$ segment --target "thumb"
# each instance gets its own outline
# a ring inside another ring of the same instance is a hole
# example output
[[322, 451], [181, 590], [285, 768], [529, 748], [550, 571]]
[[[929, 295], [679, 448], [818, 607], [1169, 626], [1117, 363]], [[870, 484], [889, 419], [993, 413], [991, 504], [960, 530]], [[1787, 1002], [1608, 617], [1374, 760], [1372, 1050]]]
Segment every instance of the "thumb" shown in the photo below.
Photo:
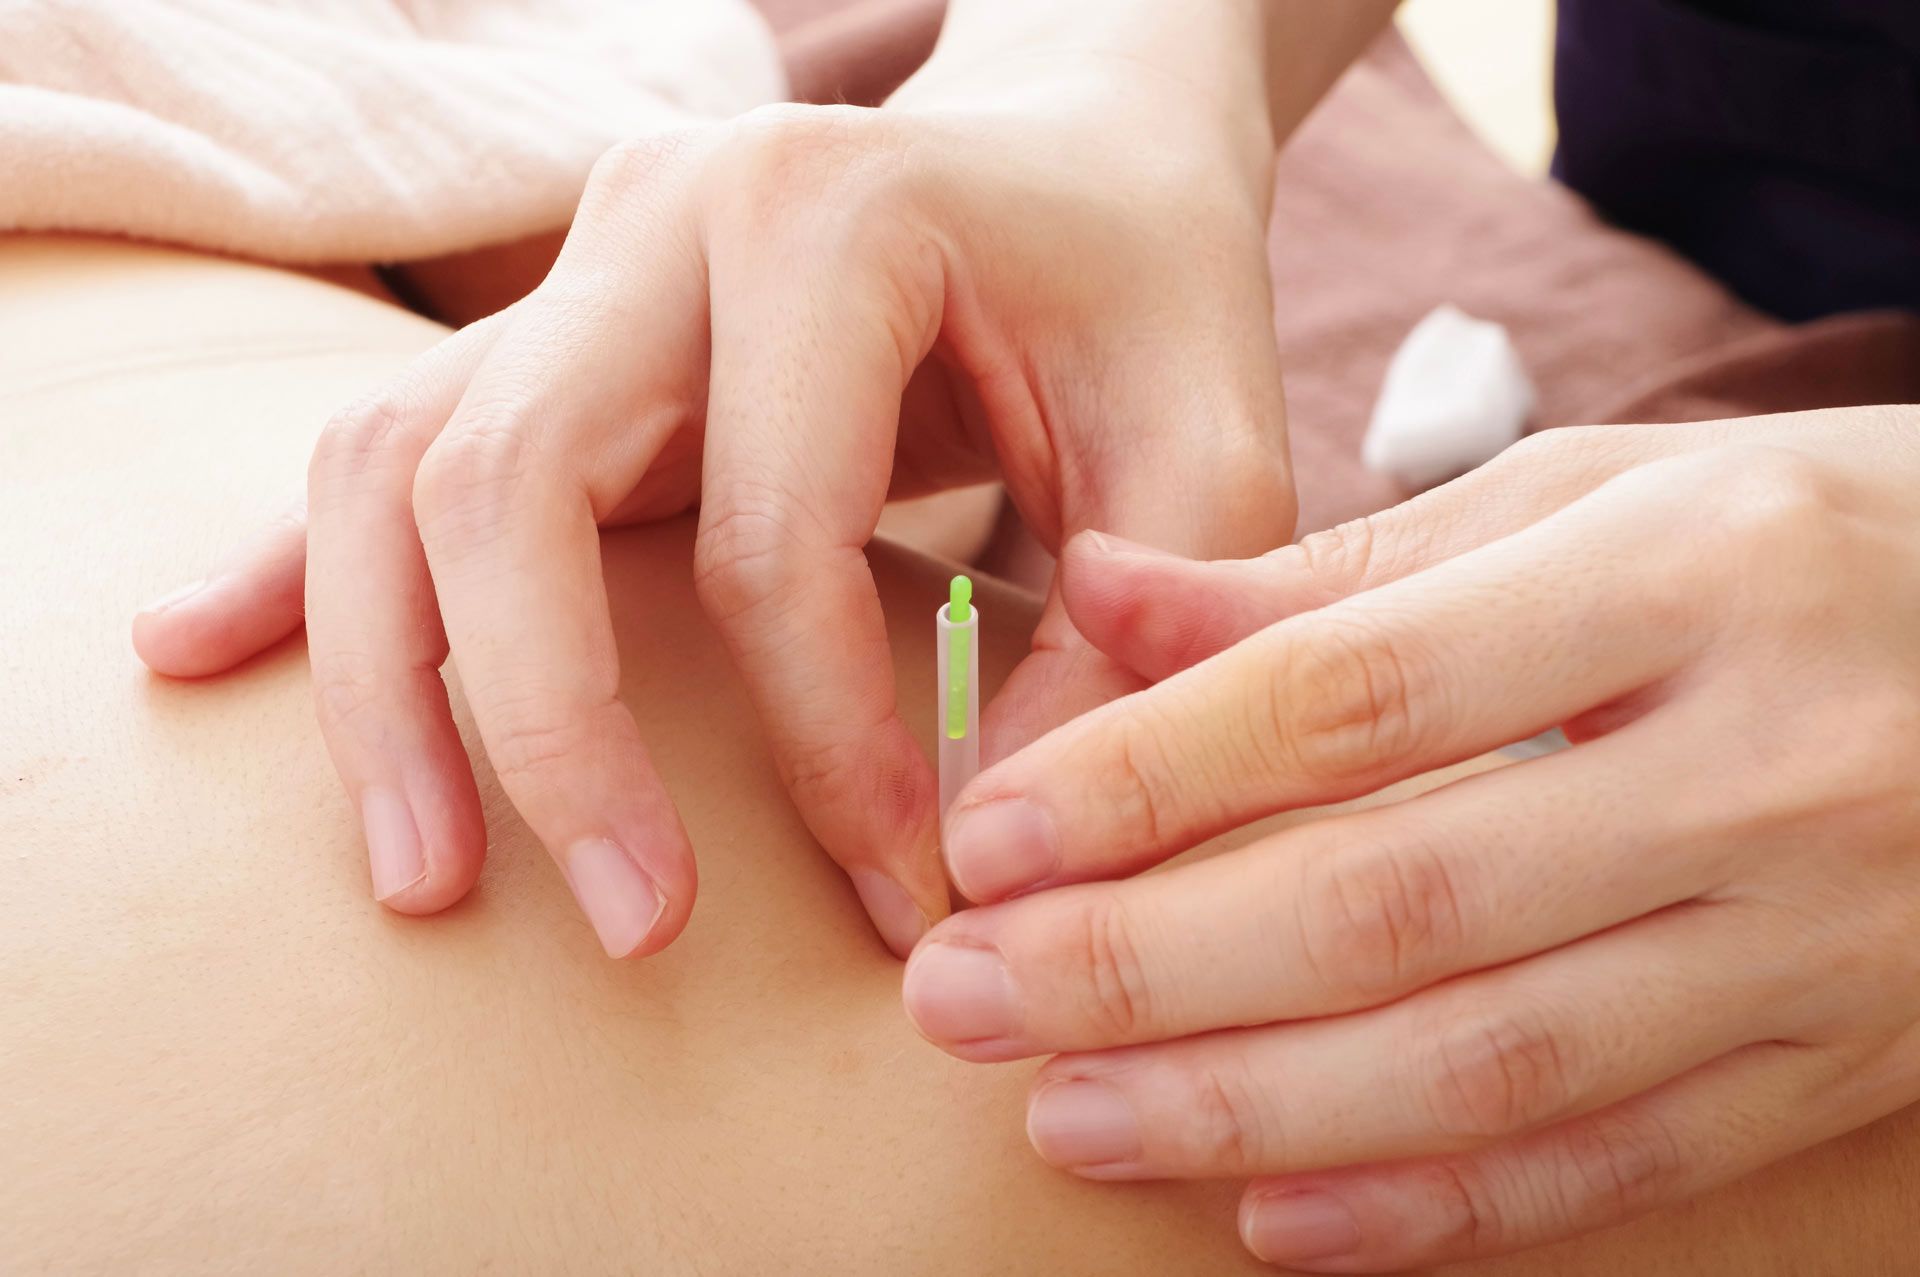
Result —
[[1319, 605], [1317, 583], [1303, 573], [1288, 570], [1291, 547], [1251, 559], [1194, 560], [1102, 533], [1088, 532], [1075, 537], [1064, 550], [1059, 573], [1060, 590], [1073, 628], [1098, 650], [1142, 679], [1155, 682], [1210, 656], [1290, 614]]
[[[1321, 531], [1255, 558], [1202, 561], [1170, 554], [1107, 534], [1084, 532], [1065, 546], [1058, 578], [1072, 628], [1101, 651], [1143, 678], [1157, 682], [1280, 620], [1391, 582], [1526, 528], [1636, 464], [1631, 456], [1580, 430], [1560, 430], [1530, 437], [1473, 472], [1390, 509]], [[1638, 437], [1650, 449], [1667, 452], [1681, 445], [1680, 435]]]

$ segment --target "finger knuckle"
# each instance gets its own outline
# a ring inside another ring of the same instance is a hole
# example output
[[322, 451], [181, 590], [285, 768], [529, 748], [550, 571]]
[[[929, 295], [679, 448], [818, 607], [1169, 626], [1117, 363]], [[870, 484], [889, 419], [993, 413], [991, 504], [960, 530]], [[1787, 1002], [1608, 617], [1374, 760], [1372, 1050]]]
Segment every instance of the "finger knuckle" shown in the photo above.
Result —
[[542, 786], [571, 765], [592, 757], [591, 714], [556, 713], [546, 696], [531, 689], [518, 693], [494, 688], [487, 699], [493, 721], [487, 736], [487, 753], [499, 782], [510, 790]]
[[1539, 484], [1545, 476], [1574, 493], [1599, 484], [1644, 462], [1646, 458], [1672, 446], [1672, 434], [1660, 436], [1650, 432], [1660, 428], [1606, 425], [1551, 428], [1527, 435], [1500, 453], [1484, 471], [1490, 481], [1499, 484]]
[[1103, 788], [1119, 827], [1135, 831], [1145, 847], [1160, 847], [1172, 833], [1159, 796], [1171, 773], [1165, 742], [1173, 737], [1143, 702], [1116, 707], [1111, 749], [1104, 752], [1106, 776]]
[[1497, 1190], [1477, 1168], [1442, 1158], [1418, 1171], [1428, 1182], [1427, 1198], [1433, 1205], [1435, 1252], [1443, 1256], [1458, 1257], [1492, 1253], [1503, 1249], [1506, 1232], [1505, 1213]]
[[664, 176], [681, 168], [698, 149], [699, 131], [689, 128], [666, 130], [617, 142], [600, 155], [591, 169], [582, 202], [582, 211], [606, 203], [625, 202], [637, 193], [655, 189]]
[[776, 104], [745, 113], [732, 124], [724, 150], [727, 199], [748, 228], [762, 231], [807, 212], [824, 211], [858, 221], [882, 190], [885, 167], [880, 161], [890, 148], [875, 144], [881, 123], [869, 109], [847, 106]]
[[1137, 926], [1123, 902], [1108, 892], [1094, 895], [1080, 914], [1074, 934], [1071, 960], [1082, 970], [1085, 986], [1094, 992], [1091, 1009], [1100, 1022], [1095, 1026], [1109, 1041], [1131, 1041], [1152, 1029], [1156, 1022], [1154, 996], [1142, 964], [1136, 938]]
[[1369, 515], [1310, 534], [1297, 544], [1311, 579], [1315, 581], [1351, 583], [1365, 579], [1374, 563], [1378, 545], [1376, 521]]
[[781, 765], [782, 780], [802, 804], [848, 798], [852, 779], [860, 774], [855, 748], [844, 742], [824, 742]]
[[1276, 1164], [1276, 1153], [1269, 1133], [1276, 1128], [1269, 1115], [1263, 1089], [1242, 1065], [1223, 1063], [1208, 1067], [1193, 1079], [1188, 1131], [1189, 1151], [1195, 1165], [1223, 1175], [1250, 1174]]
[[1546, 1014], [1522, 1005], [1502, 1005], [1448, 1018], [1428, 1034], [1422, 1075], [1435, 1128], [1455, 1138], [1472, 1141], [1498, 1138], [1530, 1130], [1565, 1113], [1574, 1101], [1573, 1060], [1567, 1037]]
[[507, 415], [468, 421], [442, 435], [427, 451], [416, 474], [412, 494], [417, 526], [428, 545], [465, 542], [500, 526], [523, 497], [535, 464], [534, 446], [524, 430]]
[[1464, 943], [1465, 929], [1455, 871], [1443, 853], [1425, 843], [1400, 841], [1358, 841], [1309, 855], [1302, 860], [1301, 927], [1304, 953], [1310, 969], [1325, 987], [1349, 998], [1375, 999], [1416, 987], [1436, 969], [1436, 963]]
[[312, 670], [315, 708], [323, 733], [352, 732], [369, 717], [370, 712], [388, 703], [390, 699], [372, 661], [361, 654], [344, 651], [313, 653]]
[[1853, 695], [1832, 697], [1830, 703], [1812, 708], [1813, 738], [1836, 743], [1818, 758], [1795, 761], [1794, 786], [1783, 793], [1801, 795], [1795, 814], [1811, 806], [1820, 816], [1857, 830], [1865, 846], [1885, 847], [1904, 860], [1912, 856], [1912, 847], [1903, 832], [1920, 826], [1920, 789], [1914, 785], [1911, 760], [1920, 754], [1920, 688], [1878, 687]]
[[1824, 528], [1831, 509], [1828, 485], [1814, 459], [1787, 448], [1740, 443], [1713, 450], [1702, 462], [1714, 475], [1705, 513], [1713, 529], [1735, 548], [1770, 558], [1801, 544]]
[[696, 538], [693, 569], [695, 593], [716, 623], [724, 627], [744, 616], [776, 606], [805, 579], [809, 549], [797, 534], [786, 502], [771, 493], [756, 493], [742, 485], [709, 510]]
[[1282, 649], [1276, 677], [1270, 681], [1264, 737], [1272, 744], [1274, 767], [1340, 789], [1382, 772], [1420, 748], [1427, 722], [1444, 713], [1433, 705], [1439, 688], [1407, 642], [1386, 637], [1375, 624], [1320, 616], [1292, 631]]
[[1500, 452], [1489, 465], [1493, 467], [1530, 470], [1555, 463], [1583, 441], [1577, 432], [1564, 429], [1547, 429], [1525, 435]]
[[[639, 322], [660, 309], [661, 297], [685, 297], [693, 279], [705, 280], [697, 235], [692, 233], [695, 204], [689, 197], [712, 134], [712, 126], [673, 130], [620, 142], [602, 154], [590, 173], [572, 222], [575, 230], [554, 269], [533, 293], [545, 308], [590, 322]], [[609, 280], [644, 280], [649, 288], [607, 288]]]
[[886, 748], [883, 727], [858, 725], [847, 735], [831, 740], [805, 740], [783, 735], [775, 740], [775, 761], [782, 780], [804, 818], [833, 857], [844, 865], [887, 863], [924, 839], [937, 804], [931, 776], [917, 755]]
[[323, 492], [354, 483], [367, 475], [415, 454], [415, 425], [404, 395], [389, 388], [365, 397], [335, 414], [323, 428], [310, 463], [308, 475], [310, 489]]
[[1489, 472], [1510, 471], [1536, 476], [1543, 471], [1585, 471], [1600, 464], [1614, 451], [1615, 427], [1563, 427], [1541, 430], [1524, 436], [1500, 452], [1489, 465]]
[[[1716, 870], [1729, 878], [1745, 871], [1757, 846], [1765, 846], [1783, 830], [1819, 830], [1827, 845], [1845, 846], [1856, 870], [1874, 864], [1875, 872], [1913, 864], [1913, 830], [1920, 827], [1920, 787], [1914, 784], [1913, 759], [1920, 755], [1920, 688], [1882, 682], [1845, 683], [1829, 682], [1818, 697], [1802, 695], [1776, 713], [1771, 732], [1745, 744], [1737, 762], [1749, 777], [1748, 783], [1709, 796], [1706, 811], [1724, 841], [1724, 856]], [[1792, 649], [1832, 651], [1836, 634], [1846, 634], [1847, 619], [1786, 618], [1783, 627]], [[1820, 741], [1819, 748], [1780, 751], [1777, 740]]]
[[436, 644], [427, 659], [397, 663], [362, 650], [316, 646], [311, 657], [316, 714], [325, 735], [338, 733], [364, 739], [379, 738], [392, 731], [397, 715], [407, 713], [407, 707], [446, 694], [438, 666], [447, 653], [444, 641]]
[[[1209, 421], [1195, 423], [1207, 431], [1204, 454], [1182, 450], [1181, 459], [1202, 455], [1208, 458], [1210, 522], [1214, 535], [1208, 546], [1209, 557], [1249, 556], [1267, 553], [1282, 545], [1297, 551], [1298, 504], [1284, 429], [1284, 413], [1278, 411], [1277, 364], [1270, 370], [1276, 382], [1273, 401], [1265, 402], [1258, 373], [1250, 376], [1241, 396], [1222, 403]], [[1161, 441], [1094, 440], [1102, 451], [1094, 455], [1099, 466], [1133, 467], [1156, 472], [1168, 464], [1158, 449]], [[1125, 446], [1125, 454], [1107, 450]]]
[[1683, 1154], [1670, 1129], [1651, 1114], [1618, 1109], [1569, 1126], [1565, 1144], [1564, 1180], [1550, 1187], [1560, 1201], [1562, 1216], [1572, 1221], [1593, 1220], [1612, 1222], [1636, 1216], [1653, 1206], [1680, 1169]]

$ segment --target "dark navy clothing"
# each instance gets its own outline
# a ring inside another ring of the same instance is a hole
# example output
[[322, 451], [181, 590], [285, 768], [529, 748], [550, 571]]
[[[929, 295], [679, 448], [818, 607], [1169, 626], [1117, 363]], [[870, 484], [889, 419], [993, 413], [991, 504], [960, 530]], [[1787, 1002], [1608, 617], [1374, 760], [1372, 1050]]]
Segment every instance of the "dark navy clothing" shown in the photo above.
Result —
[[1555, 89], [1561, 136], [1553, 171], [1614, 223], [1669, 242], [1761, 309], [1794, 321], [1847, 310], [1899, 305], [1920, 312], [1920, 0], [1560, 0]]

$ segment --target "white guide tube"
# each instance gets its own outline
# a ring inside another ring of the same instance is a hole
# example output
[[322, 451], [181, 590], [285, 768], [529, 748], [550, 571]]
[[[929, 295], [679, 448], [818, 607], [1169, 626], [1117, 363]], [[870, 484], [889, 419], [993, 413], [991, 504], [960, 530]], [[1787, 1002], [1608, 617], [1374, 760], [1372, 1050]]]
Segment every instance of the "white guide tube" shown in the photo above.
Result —
[[[959, 791], [977, 774], [980, 764], [978, 686], [978, 612], [969, 605], [970, 585], [963, 593], [957, 577], [953, 600], [939, 609], [936, 616], [937, 684], [939, 689], [938, 726], [938, 761], [943, 845], [947, 811]], [[954, 622], [955, 603], [966, 620]]]

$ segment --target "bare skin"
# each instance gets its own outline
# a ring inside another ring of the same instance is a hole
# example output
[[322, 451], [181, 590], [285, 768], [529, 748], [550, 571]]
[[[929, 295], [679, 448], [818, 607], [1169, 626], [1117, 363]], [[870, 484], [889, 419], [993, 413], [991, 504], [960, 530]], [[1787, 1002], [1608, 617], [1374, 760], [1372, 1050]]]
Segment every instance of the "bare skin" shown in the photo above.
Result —
[[[312, 727], [305, 653], [296, 639], [216, 682], [155, 679], [127, 651], [123, 621], [133, 605], [281, 506], [331, 408], [393, 372], [441, 331], [393, 308], [286, 274], [119, 245], [0, 241], [0, 544], [0, 724], [0, 1095], [0, 1249], [11, 1272], [526, 1271], [962, 1273], [1225, 1273], [1257, 1270], [1233, 1236], [1234, 1184], [1088, 1184], [1041, 1164], [1020, 1128], [1031, 1065], [962, 1065], [919, 1040], [899, 1008], [900, 969], [871, 931], [846, 880], [809, 847], [739, 684], [692, 596], [687, 523], [610, 535], [602, 550], [623, 674], [621, 687], [702, 855], [703, 895], [679, 944], [642, 964], [611, 964], [483, 765], [478, 783], [491, 834], [487, 871], [469, 900], [433, 920], [399, 917], [369, 899], [357, 821]], [[1908, 1112], [1632, 1227], [1484, 1268], [1506, 1274], [1874, 1274], [1900, 1271], [1920, 1184], [1920, 1118]], [[931, 699], [927, 620], [947, 569], [896, 550], [874, 557], [903, 711], [924, 742]], [[999, 680], [1024, 651], [1032, 602], [983, 586], [988, 677]]]

